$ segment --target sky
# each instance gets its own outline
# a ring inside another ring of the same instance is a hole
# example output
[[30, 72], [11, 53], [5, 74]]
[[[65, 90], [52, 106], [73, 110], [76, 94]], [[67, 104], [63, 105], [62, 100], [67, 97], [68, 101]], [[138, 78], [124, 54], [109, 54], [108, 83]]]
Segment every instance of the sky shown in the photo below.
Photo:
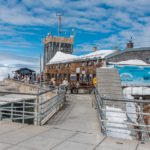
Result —
[[[38, 59], [41, 52], [43, 55], [43, 46], [42, 39], [50, 32], [54, 35], [58, 35], [58, 19], [55, 12], [63, 14], [62, 19], [62, 36], [71, 36], [73, 28], [75, 31], [75, 35], [74, 54], [78, 55], [85, 54], [92, 52], [92, 47], [96, 46], [100, 49], [112, 49], [116, 46], [123, 50], [132, 35], [135, 47], [146, 47], [150, 46], [150, 1], [148, 0], [104, 0], [0, 0], [0, 55], [7, 55], [12, 57], [21, 55], [22, 60], [27, 60], [26, 56], [27, 57]], [[19, 61], [16, 63], [20, 63]]]

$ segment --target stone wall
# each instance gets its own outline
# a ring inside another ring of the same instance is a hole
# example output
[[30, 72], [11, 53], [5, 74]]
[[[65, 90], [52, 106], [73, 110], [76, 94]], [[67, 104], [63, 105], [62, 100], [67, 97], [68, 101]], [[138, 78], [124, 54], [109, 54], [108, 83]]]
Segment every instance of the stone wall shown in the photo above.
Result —
[[38, 93], [39, 91], [39, 87], [37, 87], [33, 85], [30, 84], [17, 81], [10, 80], [6, 79], [4, 79], [4, 83], [10, 84], [12, 86], [18, 87], [19, 91], [19, 92], [24, 93], [33, 93], [31, 94], [35, 93]]
[[129, 60], [136, 59], [143, 60], [145, 62], [150, 64], [150, 50], [142, 50], [140, 51], [129, 51], [116, 55], [111, 57], [107, 59], [107, 62], [117, 62]]

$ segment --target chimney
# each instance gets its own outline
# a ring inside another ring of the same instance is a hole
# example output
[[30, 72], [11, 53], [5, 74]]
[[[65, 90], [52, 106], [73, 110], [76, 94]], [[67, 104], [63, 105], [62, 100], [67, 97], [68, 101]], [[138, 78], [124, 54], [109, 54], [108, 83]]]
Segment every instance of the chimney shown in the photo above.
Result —
[[118, 46], [116, 46], [115, 45], [114, 50], [118, 50]]
[[134, 47], [134, 43], [132, 41], [132, 36], [130, 40], [127, 44], [126, 47], [127, 48], [133, 48]]
[[97, 51], [97, 47], [95, 45], [93, 48], [94, 53], [95, 52]]

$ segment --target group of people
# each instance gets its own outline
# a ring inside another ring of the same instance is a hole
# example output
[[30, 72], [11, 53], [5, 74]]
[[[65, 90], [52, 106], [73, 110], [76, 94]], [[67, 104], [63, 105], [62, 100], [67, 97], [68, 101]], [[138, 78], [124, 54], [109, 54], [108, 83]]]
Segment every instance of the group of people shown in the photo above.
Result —
[[[67, 92], [69, 84], [68, 80], [67, 79], [66, 77], [62, 82], [62, 84], [61, 85], [65, 87], [66, 92]], [[72, 90], [75, 89], [76, 89], [76, 93], [78, 93], [80, 85], [79, 81], [77, 81], [76, 84], [76, 86], [72, 88], [71, 89], [71, 93], [73, 93]], [[50, 82], [50, 83], [54, 88], [56, 85], [56, 79], [54, 78], [52, 78]]]
[[[16, 80], [27, 82], [34, 82], [35, 80], [35, 76], [33, 75], [24, 75], [16, 74], [14, 77], [15, 81]], [[8, 77], [9, 77], [9, 76], [8, 75]]]

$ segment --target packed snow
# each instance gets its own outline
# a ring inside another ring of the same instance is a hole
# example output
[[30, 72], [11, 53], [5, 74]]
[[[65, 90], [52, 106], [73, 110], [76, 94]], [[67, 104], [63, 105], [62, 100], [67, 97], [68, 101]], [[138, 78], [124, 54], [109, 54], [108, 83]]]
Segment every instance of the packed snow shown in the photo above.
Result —
[[[130, 136], [131, 132], [130, 131], [122, 129], [118, 129], [121, 128], [128, 128], [126, 124], [125, 123], [128, 119], [126, 115], [126, 113], [121, 113], [118, 111], [122, 111], [121, 108], [115, 108], [108, 106], [107, 105], [106, 110], [109, 112], [106, 112], [106, 117], [108, 120], [108, 122], [106, 122], [106, 126], [111, 126], [106, 129], [108, 129], [106, 134], [108, 135], [106, 136], [118, 137], [116, 138], [132, 139], [131, 134]], [[118, 122], [116, 123], [110, 123], [112, 122]], [[116, 128], [111, 128], [114, 127]], [[117, 112], [114, 112], [115, 111]]]
[[150, 64], [148, 64], [141, 60], [135, 59], [131, 60], [124, 61], [116, 62], [109, 62], [109, 64], [120, 65], [133, 65], [146, 66], [150, 66]]
[[85, 59], [100, 58], [104, 58], [108, 55], [113, 53], [117, 51], [115, 50], [98, 50], [100, 51], [93, 52], [86, 55], [76, 56], [77, 55], [68, 54], [58, 51], [54, 56], [47, 64], [47, 65], [49, 64], [62, 63], [71, 61], [78, 60], [83, 59], [81, 60]]
[[[131, 87], [127, 87], [129, 88], [124, 88], [123, 91], [124, 98], [128, 99], [132, 99], [133, 101], [134, 97], [132, 95], [132, 94], [131, 90], [128, 90], [132, 88]], [[128, 112], [135, 113], [136, 111], [136, 107], [135, 103], [131, 102], [127, 102], [126, 104], [126, 108]], [[137, 115], [135, 114], [131, 114], [127, 113], [127, 115], [131, 122], [136, 123], [137, 123]]]
[[127, 87], [123, 89], [123, 90], [125, 97], [131, 99], [129, 98], [133, 99], [132, 95], [150, 95], [150, 87], [146, 87], [142, 86], [144, 87], [140, 86], [142, 87]]
[[[130, 139], [134, 138], [130, 135], [133, 134], [136, 136], [136, 133], [134, 133], [128, 130], [119, 129], [119, 127], [122, 128], [127, 128], [129, 127], [125, 124], [123, 123], [127, 122], [131, 123], [138, 124], [137, 119], [138, 121], [138, 117], [137, 114], [134, 114], [138, 111], [139, 113], [140, 109], [138, 104], [131, 102], [126, 102], [126, 105], [125, 105], [127, 113], [120, 113], [118, 112], [123, 110], [120, 108], [116, 108], [108, 106], [106, 108], [108, 112], [106, 112], [106, 118], [109, 120], [106, 123], [107, 126], [111, 126], [108, 128], [107, 135], [108, 136], [116, 137], [121, 138]], [[123, 94], [125, 99], [133, 99], [135, 98], [131, 95], [150, 95], [150, 87], [127, 87], [123, 89]], [[122, 124], [112, 123], [110, 122], [117, 122]], [[112, 126], [116, 127], [114, 128], [110, 127]]]

